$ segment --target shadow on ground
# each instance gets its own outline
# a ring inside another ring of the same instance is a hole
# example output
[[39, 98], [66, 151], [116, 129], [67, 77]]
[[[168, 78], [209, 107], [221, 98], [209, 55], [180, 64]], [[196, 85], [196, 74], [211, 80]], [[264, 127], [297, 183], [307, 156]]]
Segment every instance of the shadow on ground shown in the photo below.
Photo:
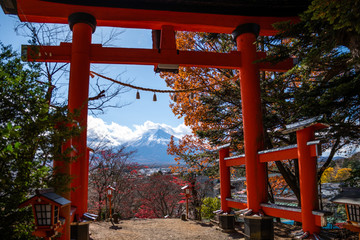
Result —
[[211, 222], [205, 222], [195, 221], [196, 223], [202, 227], [205, 227], [216, 228], [217, 230], [227, 234], [230, 239], [244, 239], [245, 236], [244, 236], [242, 232], [243, 232], [242, 229], [238, 228], [240, 227], [238, 225], [235, 230], [225, 231], [218, 227], [218, 224], [215, 224]]
[[122, 227], [116, 226], [110, 226], [109, 229], [117, 230], [122, 229]]

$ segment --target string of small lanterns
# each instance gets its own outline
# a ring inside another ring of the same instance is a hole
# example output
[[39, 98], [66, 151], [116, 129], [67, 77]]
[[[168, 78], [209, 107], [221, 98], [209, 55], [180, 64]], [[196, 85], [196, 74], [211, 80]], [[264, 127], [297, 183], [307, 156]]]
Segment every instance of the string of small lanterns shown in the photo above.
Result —
[[[140, 99], [140, 94], [139, 90], [143, 91], [154, 92], [153, 99], [153, 101], [157, 101], [157, 98], [156, 93], [171, 93], [196, 92], [215, 85], [219, 85], [221, 83], [216, 83], [205, 86], [203, 86], [195, 88], [188, 89], [170, 90], [164, 90], [148, 88], [137, 86], [127, 83], [122, 82], [114, 79], [95, 72], [94, 71], [90, 71], [90, 75], [92, 78], [96, 76], [95, 75], [104, 79], [108, 80], [126, 87], [129, 87], [137, 90], [136, 97], [136, 99]], [[235, 77], [227, 79], [230, 80], [238, 77], [237, 76]], [[174, 101], [176, 102], [176, 94], [174, 97]], [[193, 96], [193, 94], [190, 95]]]

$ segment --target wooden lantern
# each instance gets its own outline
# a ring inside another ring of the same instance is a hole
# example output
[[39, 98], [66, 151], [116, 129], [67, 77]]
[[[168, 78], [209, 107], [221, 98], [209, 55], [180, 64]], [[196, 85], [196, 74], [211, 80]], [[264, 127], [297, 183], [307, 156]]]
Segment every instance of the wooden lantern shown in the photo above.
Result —
[[109, 185], [106, 190], [107, 192], [107, 197], [110, 198], [112, 197], [113, 193], [113, 191], [116, 189], [114, 188]]
[[62, 197], [55, 193], [50, 189], [46, 189], [42, 190], [37, 190], [35, 195], [19, 205], [19, 208], [22, 208], [31, 205], [33, 211], [35, 223], [35, 230], [33, 233], [33, 235], [47, 239], [49, 239], [54, 236], [61, 232], [65, 224], [65, 218], [60, 215], [60, 209], [67, 206], [71, 203], [69, 200]]
[[116, 189], [114, 188], [109, 185], [106, 190], [107, 192], [107, 196], [109, 200], [109, 216], [111, 220], [112, 217], [112, 212], [111, 199], [113, 195], [113, 191]]
[[186, 185], [180, 189], [184, 190], [185, 195], [188, 199], [190, 197], [191, 187], [188, 185]]
[[191, 188], [189, 185], [186, 185], [180, 189], [184, 190], [184, 192], [186, 199], [186, 217], [188, 220], [189, 206], [188, 200], [190, 196]]
[[331, 201], [338, 204], [345, 204], [345, 206], [347, 217], [347, 223], [343, 225], [344, 227], [345, 228], [351, 231], [355, 232], [359, 232], [359, 238], [360, 236], [360, 188], [349, 188], [342, 192], [340, 194], [334, 197]]

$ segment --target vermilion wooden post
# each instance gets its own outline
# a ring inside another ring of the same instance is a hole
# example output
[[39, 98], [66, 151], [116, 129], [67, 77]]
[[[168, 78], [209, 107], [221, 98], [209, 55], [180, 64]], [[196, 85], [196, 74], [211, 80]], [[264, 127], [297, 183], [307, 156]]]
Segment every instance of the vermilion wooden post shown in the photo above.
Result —
[[310, 234], [317, 233], [321, 230], [319, 227], [315, 225], [315, 217], [312, 213], [313, 210], [317, 210], [319, 206], [318, 205], [317, 174], [317, 166], [316, 157], [311, 157], [309, 146], [306, 144], [310, 141], [314, 139], [314, 130], [311, 126], [307, 128], [303, 129], [296, 132], [297, 138], [298, 153], [300, 182], [301, 211], [302, 221], [302, 227], [304, 232], [309, 232]]
[[241, 25], [233, 32], [233, 34], [237, 44], [237, 48], [241, 53], [241, 68], [239, 69], [242, 105], [243, 122], [245, 149], [246, 180], [247, 182], [247, 200], [248, 208], [257, 213], [260, 209], [260, 202], [266, 202], [267, 195], [266, 178], [266, 171], [265, 164], [259, 162], [258, 151], [263, 149], [263, 127], [261, 105], [260, 90], [259, 67], [253, 62], [257, 60], [256, 46], [254, 43], [261, 28], [256, 24], [250, 23]]
[[[83, 176], [85, 182], [84, 183], [87, 189], [88, 189], [89, 172], [89, 163], [90, 151], [91, 151], [93, 150], [87, 147], [86, 150], [86, 166], [84, 167], [86, 171], [85, 174], [84, 178]], [[86, 199], [86, 211], [84, 212], [87, 212], [87, 206], [88, 194], [88, 190], [86, 191], [84, 191], [84, 199]]]
[[111, 196], [109, 196], [109, 217], [111, 220], [112, 216], [112, 209], [111, 200]]
[[186, 219], [189, 219], [189, 198], [190, 197], [186, 196]]
[[230, 198], [231, 197], [230, 178], [230, 171], [229, 167], [226, 166], [225, 162], [225, 158], [230, 156], [229, 155], [229, 148], [228, 146], [219, 148], [219, 160], [220, 180], [220, 185], [221, 205], [221, 210], [223, 210], [223, 212], [229, 212], [230, 208], [227, 203], [226, 198]]
[[92, 34], [95, 29], [96, 21], [91, 15], [84, 13], [75, 13], [69, 16], [69, 23], [73, 33], [70, 68], [69, 94], [68, 105], [69, 111], [76, 114], [75, 119], [82, 128], [80, 136], [73, 139], [73, 144], [76, 150], [76, 155], [75, 162], [71, 164], [71, 175], [74, 178], [71, 185], [75, 190], [71, 195], [71, 199], [72, 205], [77, 207], [76, 213], [80, 218], [87, 210], [87, 193], [88, 189], [87, 185], [88, 169], [87, 147], [86, 143], [87, 137], [87, 123], [88, 105], [89, 83], [90, 61], [91, 38]]
[[[70, 205], [60, 208], [60, 215], [64, 217], [65, 219], [65, 226], [60, 239], [63, 240], [69, 240], [70, 238], [70, 217], [71, 205]], [[54, 174], [56, 174], [70, 176], [70, 164], [68, 161], [60, 160], [54, 160], [53, 165], [55, 171]], [[69, 200], [71, 199], [70, 184], [69, 182], [69, 184], [62, 186], [70, 191], [59, 193], [62, 197], [63, 197]], [[71, 139], [69, 139], [62, 147], [61, 151], [64, 152], [71, 147], [72, 143]], [[73, 153], [68, 153], [71, 154]], [[69, 157], [71, 156], [66, 156]]]

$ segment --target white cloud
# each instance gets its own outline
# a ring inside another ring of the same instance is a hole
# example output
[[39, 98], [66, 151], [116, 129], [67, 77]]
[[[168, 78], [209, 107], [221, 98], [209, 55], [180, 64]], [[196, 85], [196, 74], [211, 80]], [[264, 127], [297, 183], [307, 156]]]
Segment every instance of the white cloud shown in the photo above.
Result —
[[162, 129], [166, 132], [170, 134], [176, 136], [174, 137], [180, 138], [185, 135], [187, 134], [191, 134], [191, 129], [183, 124], [178, 125], [177, 127], [173, 127], [169, 125], [166, 124], [156, 123], [150, 121], [146, 121], [143, 125], [134, 125], [135, 130], [134, 132], [137, 136], [141, 136], [142, 135], [146, 132], [152, 129]]
[[192, 132], [190, 128], [184, 124], [181, 124], [177, 126], [178, 127], [173, 128], [174, 132], [173, 135], [176, 137], [180, 138], [187, 134], [192, 134]]
[[191, 134], [191, 129], [183, 124], [178, 125], [177, 127], [173, 127], [169, 125], [165, 124], [158, 123], [154, 123], [150, 121], [146, 121], [143, 125], [135, 125], [133, 130], [126, 126], [122, 126], [118, 124], [113, 122], [110, 124], [105, 123], [101, 118], [96, 118], [92, 116], [88, 116], [88, 137], [93, 139], [104, 140], [102, 139], [109, 141], [112, 145], [116, 146], [139, 138], [145, 133], [150, 130], [155, 129], [162, 129], [168, 133], [176, 137], [180, 138], [187, 134]]

